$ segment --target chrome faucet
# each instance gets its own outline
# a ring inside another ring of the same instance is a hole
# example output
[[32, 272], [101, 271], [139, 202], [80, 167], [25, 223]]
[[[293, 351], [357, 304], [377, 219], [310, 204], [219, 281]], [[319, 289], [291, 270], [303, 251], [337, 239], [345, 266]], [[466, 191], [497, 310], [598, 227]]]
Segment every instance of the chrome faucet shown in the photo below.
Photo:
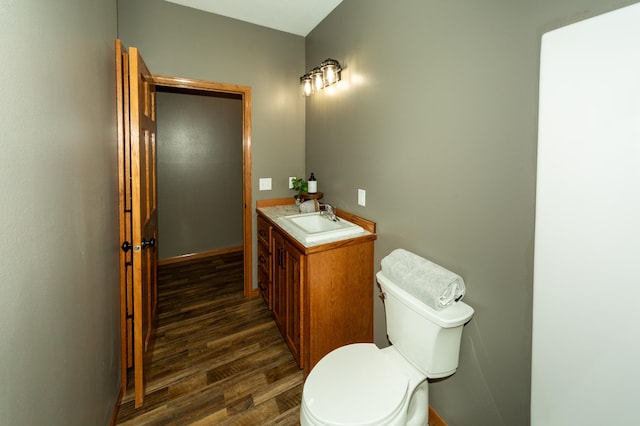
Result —
[[333, 207], [329, 204], [324, 203], [320, 205], [320, 213], [322, 214], [326, 214], [329, 220], [335, 221], [335, 222], [339, 221], [339, 219], [336, 215], [333, 208]]

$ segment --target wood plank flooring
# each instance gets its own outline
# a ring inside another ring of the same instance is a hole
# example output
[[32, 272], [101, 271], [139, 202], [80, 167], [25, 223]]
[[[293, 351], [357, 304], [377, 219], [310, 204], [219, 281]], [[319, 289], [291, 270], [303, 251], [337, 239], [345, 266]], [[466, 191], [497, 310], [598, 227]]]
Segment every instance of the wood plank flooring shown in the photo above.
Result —
[[242, 252], [224, 254], [203, 259], [164, 265], [159, 268], [159, 296], [156, 334], [149, 352], [146, 393], [143, 408], [134, 409], [132, 378], [120, 405], [116, 425], [299, 425], [299, 407], [302, 391], [303, 377], [261, 297], [245, 298], [243, 294], [243, 265]]

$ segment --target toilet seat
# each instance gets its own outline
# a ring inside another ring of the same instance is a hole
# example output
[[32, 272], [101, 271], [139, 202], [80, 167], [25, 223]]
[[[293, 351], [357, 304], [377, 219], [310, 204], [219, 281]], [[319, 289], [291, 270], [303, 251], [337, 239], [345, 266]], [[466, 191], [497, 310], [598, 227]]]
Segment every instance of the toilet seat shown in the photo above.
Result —
[[387, 424], [401, 413], [407, 399], [409, 380], [404, 370], [374, 344], [352, 344], [337, 349], [325, 356], [313, 369], [306, 380], [302, 398], [303, 410], [315, 423], [323, 425], [355, 425], [370, 426]]

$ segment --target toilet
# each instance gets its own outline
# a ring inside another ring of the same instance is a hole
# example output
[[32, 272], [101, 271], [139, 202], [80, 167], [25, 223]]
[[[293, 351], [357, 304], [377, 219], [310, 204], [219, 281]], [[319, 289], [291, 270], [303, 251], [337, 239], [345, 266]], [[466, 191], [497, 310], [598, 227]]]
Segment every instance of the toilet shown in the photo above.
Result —
[[376, 275], [384, 302], [387, 325], [387, 333], [391, 346], [381, 349], [372, 343], [357, 343], [341, 347], [329, 353], [316, 364], [305, 381], [301, 403], [300, 420], [302, 426], [336, 426], [359, 425], [363, 426], [428, 425], [428, 378], [442, 378], [453, 374], [458, 366], [461, 337], [464, 324], [470, 320], [474, 312], [470, 306], [460, 301], [442, 310], [436, 310], [423, 303], [388, 279], [381, 271]]

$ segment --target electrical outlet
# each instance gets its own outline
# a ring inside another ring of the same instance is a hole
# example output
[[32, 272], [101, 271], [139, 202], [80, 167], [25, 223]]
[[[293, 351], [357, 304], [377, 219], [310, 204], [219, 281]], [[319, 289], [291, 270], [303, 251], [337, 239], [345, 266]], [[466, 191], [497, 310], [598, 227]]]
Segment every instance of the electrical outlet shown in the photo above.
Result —
[[295, 178], [297, 177], [289, 177], [288, 180], [288, 187], [289, 189], [293, 189], [293, 180], [297, 179]]
[[259, 190], [271, 190], [272, 188], [272, 179], [270, 178], [260, 178], [259, 181]]
[[363, 206], [367, 205], [366, 204], [366, 190], [362, 189], [358, 189], [358, 205]]

